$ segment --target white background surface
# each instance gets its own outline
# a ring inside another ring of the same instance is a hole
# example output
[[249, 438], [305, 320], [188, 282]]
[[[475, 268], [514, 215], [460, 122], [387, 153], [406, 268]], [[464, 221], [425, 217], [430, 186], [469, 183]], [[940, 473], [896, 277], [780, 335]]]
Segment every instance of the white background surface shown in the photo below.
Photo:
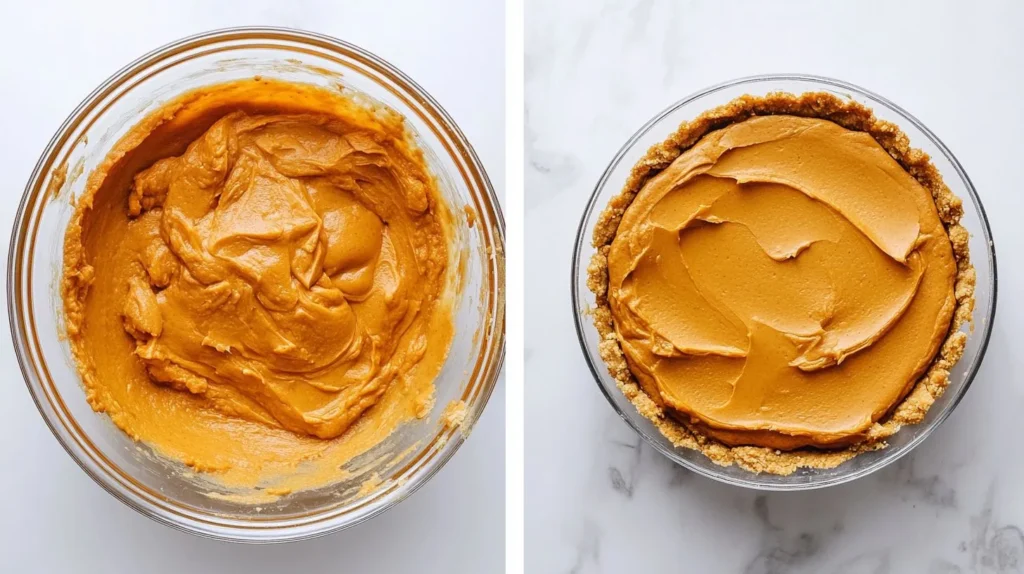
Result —
[[[1024, 484], [1023, 354], [1024, 307], [1019, 300], [1024, 287], [1021, 167], [1024, 157], [1024, 33], [1024, 2], [702, 2], [673, 0], [563, 1], [527, 0], [526, 19], [526, 534], [526, 572], [584, 574], [633, 572], [886, 574], [995, 573], [1024, 572]], [[737, 77], [772, 72], [802, 72], [837, 77], [878, 92], [914, 114], [944, 140], [969, 173], [988, 211], [1000, 261], [998, 314], [986, 360], [966, 398], [945, 424], [911, 455], [892, 468], [852, 484], [822, 491], [764, 495], [716, 483], [681, 470], [640, 441], [602, 397], [588, 370], [574, 333], [568, 288], [571, 252], [578, 219], [597, 179], [618, 149], [642, 124], [671, 103], [706, 86]]]
[[[411, 498], [368, 523], [313, 541], [267, 547], [240, 546], [200, 539], [161, 526], [127, 508], [93, 483], [62, 450], [36, 411], [17, 368], [4, 311], [0, 320], [0, 567], [0, 572], [342, 572], [500, 572], [504, 563], [504, 384], [500, 382], [472, 435], [443, 470]], [[0, 19], [6, 30], [0, 37], [0, 187], [0, 235], [3, 239], [2, 268], [6, 275], [7, 241], [18, 201], [38, 156], [68, 113], [100, 82], [139, 55], [183, 36], [215, 28], [242, 25], [277, 25], [303, 28], [345, 39], [373, 52], [401, 68], [440, 102], [472, 141], [501, 197], [504, 178], [504, 39], [503, 4], [498, 0], [392, 1], [354, 2], [269, 0], [142, 2], [136, 0], [68, 2], [5, 0], [0, 3]]]

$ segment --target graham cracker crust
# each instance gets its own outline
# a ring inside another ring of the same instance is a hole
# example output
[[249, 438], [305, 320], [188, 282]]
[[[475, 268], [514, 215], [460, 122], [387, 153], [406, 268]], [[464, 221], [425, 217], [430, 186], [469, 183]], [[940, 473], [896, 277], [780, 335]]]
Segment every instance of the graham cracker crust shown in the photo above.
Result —
[[[703, 113], [691, 121], [683, 123], [664, 141], [651, 147], [633, 168], [622, 191], [612, 199], [600, 214], [594, 230], [592, 243], [596, 250], [588, 267], [588, 287], [597, 297], [592, 316], [601, 338], [599, 353], [618, 387], [644, 417], [651, 421], [674, 446], [700, 451], [715, 463], [724, 466], [737, 465], [751, 472], [788, 475], [802, 468], [831, 469], [861, 453], [886, 447], [886, 440], [906, 425], [919, 424], [949, 384], [949, 372], [963, 354], [967, 335], [959, 330], [973, 315], [976, 277], [968, 252], [969, 233], [959, 222], [963, 212], [962, 201], [951, 192], [926, 153], [910, 146], [909, 139], [896, 124], [876, 118], [870, 108], [825, 92], [812, 92], [799, 95], [777, 92], [760, 97], [745, 95]], [[676, 420], [643, 391], [631, 372], [617, 338], [607, 298], [608, 278], [607, 255], [623, 214], [646, 183], [709, 132], [759, 115], [791, 115], [829, 120], [847, 129], [868, 133], [911, 175], [930, 192], [950, 241], [957, 266], [954, 290], [956, 305], [947, 337], [928, 369], [901, 402], [869, 429], [865, 440], [843, 449], [825, 450], [810, 448], [782, 451], [756, 446], [731, 447], [709, 437], [693, 426]]]

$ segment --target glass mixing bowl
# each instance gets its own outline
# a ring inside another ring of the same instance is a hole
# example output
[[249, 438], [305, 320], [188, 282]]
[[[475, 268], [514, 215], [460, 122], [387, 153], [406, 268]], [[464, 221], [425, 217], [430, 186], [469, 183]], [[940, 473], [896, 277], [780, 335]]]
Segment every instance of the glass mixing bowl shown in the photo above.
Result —
[[[587, 205], [579, 227], [572, 264], [571, 293], [577, 334], [590, 368], [599, 387], [618, 414], [653, 447], [678, 464], [701, 475], [726, 483], [763, 490], [798, 490], [819, 488], [844, 483], [869, 474], [895, 461], [919, 444], [946, 419], [963, 397], [980, 367], [990, 336], [995, 311], [997, 286], [995, 253], [988, 221], [979, 197], [967, 175], [954, 156], [939, 139], [918, 120], [892, 102], [859, 87], [834, 79], [801, 75], [768, 75], [738, 79], [708, 88], [674, 103], [640, 128], [618, 152], [602, 175]], [[922, 424], [906, 426], [889, 439], [887, 448], [862, 454], [833, 469], [801, 469], [791, 475], [756, 474], [736, 466], [723, 467], [715, 464], [700, 452], [674, 446], [651, 422], [642, 416], [618, 388], [598, 353], [599, 335], [587, 311], [595, 305], [595, 298], [586, 285], [588, 264], [595, 250], [591, 243], [598, 216], [612, 198], [620, 193], [632, 168], [651, 146], [664, 140], [684, 121], [691, 120], [704, 111], [726, 103], [744, 94], [761, 95], [779, 91], [797, 94], [821, 91], [858, 102], [872, 109], [877, 117], [897, 124], [910, 138], [911, 145], [928, 153], [952, 192], [963, 200], [962, 224], [971, 234], [969, 249], [977, 277], [973, 333], [967, 325], [968, 338], [964, 355], [951, 372], [949, 386], [928, 412]]]
[[[288, 29], [240, 28], [205, 33], [167, 45], [126, 66], [89, 95], [68, 118], [43, 153], [29, 181], [16, 218], [9, 255], [8, 292], [10, 321], [16, 351], [26, 383], [43, 417], [64, 448], [93, 479], [121, 501], [155, 520], [196, 534], [238, 541], [262, 542], [296, 540], [323, 534], [364, 521], [401, 501], [425, 483], [456, 451], [481, 413], [495, 385], [504, 356], [504, 225], [495, 195], [481, 163], [466, 138], [439, 104], [402, 72], [365, 50], [326, 36]], [[300, 491], [256, 507], [206, 496], [180, 464], [155, 455], [143, 444], [135, 444], [104, 415], [96, 414], [88, 405], [62, 329], [61, 272], [65, 228], [73, 211], [72, 199], [82, 193], [86, 177], [131, 126], [163, 102], [195, 87], [257, 76], [347, 90], [378, 101], [403, 115], [454, 214], [471, 208], [476, 218], [456, 217], [456, 240], [449, 269], [464, 269], [454, 305], [455, 334], [445, 366], [435, 382], [436, 400], [429, 416], [404, 424], [384, 442], [348, 463], [354, 468], [379, 471], [382, 484], [371, 492], [360, 491], [360, 484], [369, 474], [314, 490]], [[442, 416], [447, 405], [456, 399], [466, 402], [465, 422], [452, 426]], [[404, 453], [398, 461], [386, 461], [385, 453]]]

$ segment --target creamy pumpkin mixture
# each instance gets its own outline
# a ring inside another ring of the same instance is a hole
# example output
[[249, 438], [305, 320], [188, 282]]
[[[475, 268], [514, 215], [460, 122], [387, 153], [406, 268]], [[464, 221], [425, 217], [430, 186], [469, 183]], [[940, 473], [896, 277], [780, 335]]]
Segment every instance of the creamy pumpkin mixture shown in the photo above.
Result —
[[317, 486], [343, 475], [342, 464], [380, 442], [401, 423], [430, 411], [434, 379], [451, 343], [450, 312], [444, 298], [451, 218], [420, 153], [410, 142], [399, 116], [319, 88], [257, 79], [206, 88], [183, 95], [149, 116], [124, 136], [89, 180], [66, 235], [63, 287], [68, 336], [93, 408], [106, 413], [129, 435], [230, 485], [271, 487], [278, 492]]
[[597, 291], [607, 306], [605, 329], [643, 393], [666, 415], [726, 446], [751, 446], [786, 451], [807, 447], [834, 448], [864, 443], [928, 371], [949, 336], [957, 307], [958, 260], [932, 193], [867, 132], [849, 129], [827, 119], [777, 113], [742, 117], [704, 135], [647, 177], [618, 216], [617, 228], [597, 257]]

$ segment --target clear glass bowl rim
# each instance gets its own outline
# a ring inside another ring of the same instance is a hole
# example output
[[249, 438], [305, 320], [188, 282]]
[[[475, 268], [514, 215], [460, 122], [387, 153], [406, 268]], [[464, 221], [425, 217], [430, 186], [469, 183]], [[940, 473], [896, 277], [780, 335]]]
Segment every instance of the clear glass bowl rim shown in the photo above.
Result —
[[154, 505], [101, 466], [83, 459], [76, 449], [87, 450], [71, 443], [74, 439], [52, 403], [32, 365], [27, 337], [35, 330], [22, 324], [33, 314], [23, 296], [18, 278], [31, 275], [31, 269], [22, 270], [22, 251], [31, 251], [35, 244], [26, 244], [27, 225], [33, 218], [27, 209], [47, 192], [41, 186], [55, 163], [55, 156], [71, 132], [96, 106], [130, 79], [147, 72], [169, 57], [203, 47], [242, 40], [276, 40], [332, 52], [339, 58], [354, 60], [398, 85], [399, 94], [393, 86], [381, 85], [399, 97], [409, 99], [426, 109], [456, 147], [447, 153], [457, 154], [471, 172], [462, 176], [474, 179], [484, 208], [479, 225], [490, 225], [488, 235], [493, 247], [493, 261], [485, 265], [485, 276], [493, 285], [492, 334], [481, 350], [491, 358], [480, 366], [479, 377], [466, 388], [476, 387], [474, 401], [479, 407], [467, 409], [467, 419], [460, 428], [471, 429], [487, 404], [497, 382], [505, 357], [505, 279], [504, 272], [505, 224], [502, 211], [487, 172], [466, 136], [442, 106], [410, 77], [384, 59], [356, 45], [319, 33], [287, 27], [245, 26], [211, 30], [182, 38], [150, 51], [118, 70], [91, 92], [66, 118], [40, 155], [21, 197], [12, 230], [7, 273], [8, 316], [14, 347], [22, 376], [39, 412], [56, 439], [79, 467], [107, 492], [137, 512], [167, 526], [203, 537], [242, 543], [271, 543], [296, 541], [322, 536], [362, 523], [397, 505], [429, 481], [450, 459], [469, 435], [463, 431], [443, 440], [432, 453], [427, 447], [413, 464], [408, 479], [356, 506], [355, 516], [329, 512], [267, 524], [250, 524], [235, 520], [222, 520], [190, 511], [179, 512]]
[[[942, 141], [916, 117], [886, 98], [853, 84], [833, 78], [807, 74], [785, 73], [748, 76], [726, 81], [695, 92], [668, 106], [638, 129], [618, 151], [600, 177], [587, 203], [578, 227], [571, 266], [570, 287], [574, 324], [581, 349], [597, 386], [617, 414], [650, 446], [672, 461], [697, 474], [727, 484], [765, 491], [789, 491], [812, 490], [846, 483], [868, 475], [894, 462], [912, 451], [948, 418], [965, 395], [974, 380], [986, 354], [992, 331], [997, 301], [997, 270], [995, 250], [988, 217], [973, 184], [958, 160]], [[817, 84], [824, 88], [840, 89], [881, 103], [900, 115], [902, 120], [920, 130], [942, 153], [954, 168], [978, 211], [987, 248], [986, 253], [992, 272], [989, 284], [991, 299], [977, 357], [969, 367], [965, 383], [946, 409], [923, 429], [905, 448], [892, 456], [885, 457], [855, 472], [815, 482], [786, 484], [770, 484], [758, 481], [757, 474], [749, 471], [749, 479], [739, 480], [700, 466], [678, 456], [638, 425], [639, 413], [623, 411], [611, 393], [622, 393], [617, 387], [609, 387], [602, 383], [602, 373], [607, 371], [605, 364], [588, 345], [584, 331], [585, 315], [578, 280], [581, 271], [589, 262], [581, 261], [582, 249], [592, 239], [586, 236], [587, 224], [596, 209], [604, 209], [597, 201], [613, 172], [636, 143], [665, 118], [685, 105], [706, 96], [725, 89], [776, 81], [790, 81]]]

